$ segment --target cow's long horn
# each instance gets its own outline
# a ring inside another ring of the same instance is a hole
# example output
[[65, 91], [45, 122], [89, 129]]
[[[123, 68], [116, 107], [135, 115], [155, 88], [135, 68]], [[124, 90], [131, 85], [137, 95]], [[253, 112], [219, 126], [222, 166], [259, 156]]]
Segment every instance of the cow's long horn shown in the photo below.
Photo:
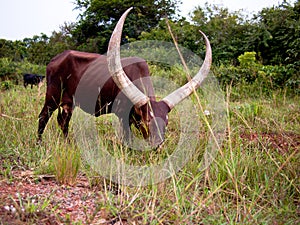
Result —
[[206, 45], [206, 52], [205, 59], [200, 69], [196, 75], [186, 84], [173, 92], [164, 98], [163, 101], [166, 102], [170, 109], [174, 108], [177, 104], [187, 97], [192, 93], [198, 88], [199, 88], [201, 84], [207, 76], [209, 73], [210, 68], [212, 60], [212, 52], [211, 48], [210, 43], [206, 35], [201, 31], [200, 32], [204, 37]]
[[120, 57], [120, 45], [122, 33], [123, 25], [127, 15], [132, 8], [127, 9], [126, 11], [119, 20], [114, 30], [109, 43], [107, 55], [108, 64], [108, 68], [111, 75], [114, 81], [117, 85], [123, 92], [131, 101], [135, 106], [139, 107], [145, 104], [149, 101], [149, 98], [143, 93], [130, 81], [122, 67]]

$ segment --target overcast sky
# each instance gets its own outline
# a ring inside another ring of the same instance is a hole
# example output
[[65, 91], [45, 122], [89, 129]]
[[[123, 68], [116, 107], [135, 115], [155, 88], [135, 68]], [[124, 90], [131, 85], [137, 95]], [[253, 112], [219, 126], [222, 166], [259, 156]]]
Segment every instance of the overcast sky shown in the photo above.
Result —
[[[0, 39], [15, 40], [22, 40], [27, 37], [30, 38], [36, 35], [43, 33], [50, 36], [54, 30], [58, 31], [60, 26], [64, 24], [64, 22], [76, 22], [79, 12], [73, 10], [75, 6], [72, 2], [74, 0], [1, 0], [0, 17]], [[182, 0], [181, 12], [186, 15], [196, 6], [204, 6], [205, 2], [209, 2], [212, 4], [217, 4], [221, 6], [226, 7], [233, 11], [240, 9], [246, 9], [249, 13], [253, 12], [257, 12], [264, 7], [269, 7], [280, 3], [284, 0], [206, 0]], [[295, 0], [290, 0], [290, 2], [295, 2]]]

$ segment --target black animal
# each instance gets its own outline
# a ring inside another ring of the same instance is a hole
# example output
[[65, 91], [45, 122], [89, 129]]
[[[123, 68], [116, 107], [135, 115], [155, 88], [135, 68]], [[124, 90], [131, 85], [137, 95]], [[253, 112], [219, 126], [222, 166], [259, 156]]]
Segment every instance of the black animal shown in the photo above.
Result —
[[43, 132], [48, 121], [53, 112], [58, 108], [59, 109], [57, 119], [59, 124], [62, 129], [65, 136], [68, 134], [68, 125], [71, 118], [74, 105], [79, 105], [85, 111], [98, 116], [108, 113], [115, 113], [118, 117], [123, 127], [124, 136], [126, 137], [132, 124], [141, 131], [145, 139], [148, 139], [154, 148], [164, 141], [165, 129], [168, 123], [168, 113], [177, 104], [190, 95], [193, 91], [197, 89], [209, 72], [212, 58], [210, 43], [205, 35], [201, 32], [205, 38], [206, 46], [206, 55], [202, 66], [197, 75], [186, 84], [169, 95], [160, 101], [156, 101], [153, 86], [150, 79], [149, 69], [146, 61], [140, 58], [133, 57], [120, 59], [120, 43], [122, 30], [125, 19], [130, 9], [123, 14], [114, 31], [109, 44], [107, 56], [97, 54], [74, 51], [66, 51], [59, 55], [53, 58], [47, 67], [47, 89], [44, 107], [39, 115], [39, 120], [38, 135], [40, 141]]
[[45, 77], [46, 76], [35, 74], [24, 74], [23, 76], [24, 86], [26, 89], [27, 85], [31, 85], [31, 89], [33, 86], [33, 85], [37, 85], [42, 82]]

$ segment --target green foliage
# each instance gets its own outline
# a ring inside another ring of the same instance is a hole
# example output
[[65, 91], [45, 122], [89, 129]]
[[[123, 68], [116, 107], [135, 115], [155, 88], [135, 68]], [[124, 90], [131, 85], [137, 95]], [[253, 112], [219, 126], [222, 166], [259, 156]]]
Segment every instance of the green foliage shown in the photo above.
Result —
[[18, 63], [16, 63], [16, 71], [15, 69], [16, 74], [21, 75], [26, 73], [37, 74], [45, 75], [46, 73], [46, 67], [45, 65], [41, 65], [33, 64], [25, 60], [25, 61]]
[[27, 45], [27, 53], [28, 55], [27, 60], [31, 63], [40, 65], [44, 65], [48, 64], [53, 57], [65, 50], [73, 49], [73, 40], [70, 35], [70, 29], [73, 29], [73, 24], [68, 25], [66, 24], [61, 27], [61, 31], [57, 32], [53, 32], [51, 38], [44, 34], [39, 35], [41, 36], [36, 35], [32, 38], [26, 38], [22, 41]]
[[[0, 40], [0, 80], [9, 79], [17, 81], [22, 73], [35, 73], [44, 74], [44, 67], [56, 55], [67, 49], [74, 49], [83, 51], [105, 53], [110, 36], [117, 21], [123, 12], [132, 5], [135, 9], [129, 14], [124, 27], [122, 43], [133, 43], [137, 40], [155, 40], [167, 42], [173, 42], [168, 30], [165, 18], [168, 18], [168, 22], [177, 41], [180, 45], [203, 58], [205, 53], [205, 48], [202, 36], [198, 31], [202, 30], [208, 36], [212, 46], [214, 70], [222, 85], [229, 85], [256, 83], [260, 89], [288, 88], [299, 94], [300, 79], [300, 70], [299, 51], [300, 47], [299, 0], [292, 5], [285, 0], [278, 6], [263, 9], [251, 18], [247, 17], [241, 10], [232, 12], [226, 8], [207, 3], [204, 7], [197, 6], [190, 15], [190, 20], [176, 16], [180, 4], [180, 0], [163, 1], [149, 0], [137, 1], [133, 0], [123, 1], [78, 0], [74, 3], [81, 12], [79, 22], [61, 25], [59, 32], [53, 32], [50, 37], [44, 34], [36, 35], [31, 38], [26, 38], [22, 41]], [[170, 60], [177, 61], [176, 55], [158, 48], [155, 51], [151, 50], [152, 56], [146, 55], [146, 59], [153, 58], [151, 63], [155, 61], [155, 55], [164, 56]], [[44, 65], [36, 68], [28, 64]], [[25, 62], [25, 64], [16, 64], [19, 62]], [[2, 85], [8, 87], [8, 83]], [[151, 45], [144, 48], [151, 48]]]
[[199, 7], [195, 9], [192, 15], [192, 20], [195, 24], [197, 30], [201, 30], [208, 35], [213, 49], [213, 59], [216, 64], [223, 63], [230, 63], [235, 65], [237, 57], [244, 52], [249, 50], [246, 42], [249, 31], [251, 24], [243, 16], [240, 11], [230, 12], [228, 8], [224, 8], [216, 5], [211, 5], [207, 3], [203, 9]]
[[84, 12], [80, 15], [80, 19], [72, 33], [76, 41], [79, 45], [79, 48], [86, 51], [90, 51], [104, 53], [107, 51], [107, 45], [111, 34], [119, 18], [125, 10], [134, 5], [134, 11], [127, 17], [123, 32], [124, 36], [123, 42], [128, 42], [128, 38], [133, 39], [137, 39], [141, 32], [146, 32], [157, 26], [160, 20], [165, 17], [172, 17], [175, 13], [179, 0], [173, 0], [166, 1], [162, 0], [126, 0], [128, 1], [117, 0], [113, 1], [109, 0], [93, 0], [77, 0], [76, 2], [77, 8], [81, 9]]
[[244, 54], [239, 56], [238, 59], [239, 62], [241, 67], [245, 68], [249, 68], [255, 66], [256, 64], [256, 57], [255, 59], [256, 52], [245, 52]]
[[11, 75], [15, 73], [16, 68], [16, 64], [12, 59], [8, 58], [0, 58], [0, 80], [3, 80]]
[[27, 50], [24, 42], [20, 41], [13, 41], [2, 39], [0, 39], [0, 58], [9, 58], [14, 60], [15, 61], [20, 61], [26, 57], [27, 55]]
[[[299, 71], [299, 31], [299, 1], [293, 6], [284, 1], [280, 6], [263, 9], [259, 14], [250, 19], [242, 14], [242, 11], [231, 12], [226, 8], [221, 7], [214, 5], [206, 4], [204, 8], [198, 7], [191, 14], [191, 23], [187, 21], [183, 18], [177, 21], [170, 22], [173, 31], [178, 43], [190, 49], [197, 54], [202, 54], [203, 48], [200, 43], [202, 38], [198, 31], [199, 29], [205, 32], [209, 37], [213, 50], [213, 60], [216, 65], [223, 64], [229, 64], [238, 65], [237, 57], [245, 52], [257, 52], [260, 60], [263, 64], [294, 65], [295, 69]], [[149, 32], [143, 32], [140, 39], [151, 39], [171, 41], [164, 20], [158, 26]]]
[[167, 26], [167, 22], [168, 22], [175, 37], [178, 44], [189, 50], [193, 51], [193, 53], [202, 55], [205, 51], [203, 44], [199, 41], [203, 40], [202, 36], [199, 32], [197, 27], [191, 24], [183, 19], [181, 19], [175, 22], [170, 20], [166, 21], [164, 18], [163, 20], [161, 20], [158, 26], [154, 28], [149, 32], [142, 32], [139, 38], [142, 40], [151, 40], [166, 41], [172, 43], [173, 43], [170, 33]]
[[0, 84], [0, 90], [8, 90], [14, 86], [12, 82], [9, 80], [4, 80], [6, 81], [1, 81]]
[[285, 64], [283, 65], [292, 64], [297, 65], [299, 69], [299, 60], [300, 52], [299, 54], [300, 44], [299, 40], [300, 36], [300, 19], [299, 21], [300, 13], [300, 2], [299, 0], [295, 2], [294, 6], [292, 6], [286, 1], [282, 1], [284, 2], [277, 7], [265, 8], [254, 17], [254, 20], [258, 20], [257, 25], [253, 31], [252, 35], [254, 43], [257, 49], [261, 54], [264, 64]]
[[260, 63], [258, 63], [255, 57], [256, 53], [254, 52], [245, 52], [244, 54], [239, 56], [237, 61], [241, 62], [239, 66], [225, 65], [220, 65], [220, 67], [215, 67], [214, 72], [223, 87], [225, 87], [231, 84], [235, 86], [241, 85], [243, 86], [253, 84], [257, 87], [257, 91], [252, 94], [261, 94], [261, 91], [267, 94], [271, 90], [280, 89], [284, 89], [286, 88], [290, 90], [294, 93], [299, 93], [299, 76], [297, 76], [297, 72], [298, 73], [292, 65], [286, 65], [288, 66], [280, 65], [263, 65]]
[[45, 75], [46, 71], [46, 66], [42, 66], [33, 64], [25, 60], [22, 62], [14, 62], [12, 59], [8, 58], [0, 58], [0, 75], [1, 89], [3, 90], [7, 90], [13, 87], [13, 85], [21, 83], [23, 78], [22, 75], [26, 73], [37, 74]]

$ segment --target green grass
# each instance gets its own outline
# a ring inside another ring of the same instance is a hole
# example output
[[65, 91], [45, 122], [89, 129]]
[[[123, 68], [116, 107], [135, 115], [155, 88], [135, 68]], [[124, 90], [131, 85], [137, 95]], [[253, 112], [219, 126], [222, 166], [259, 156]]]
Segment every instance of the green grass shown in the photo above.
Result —
[[[40, 92], [36, 89], [25, 89], [21, 86], [16, 86], [0, 93], [0, 156], [1, 162], [0, 178], [6, 182], [13, 182], [12, 170], [32, 169], [36, 174], [53, 174], [60, 183], [73, 184], [76, 180], [76, 176], [79, 171], [86, 175], [91, 185], [102, 190], [104, 197], [97, 199], [98, 206], [94, 214], [88, 215], [84, 223], [93, 223], [97, 212], [103, 212], [103, 218], [118, 221], [122, 219], [130, 224], [294, 224], [300, 223], [300, 154], [299, 150], [300, 140], [300, 101], [299, 96], [289, 96], [283, 91], [275, 91], [269, 96], [250, 97], [244, 89], [242, 95], [238, 88], [228, 89], [224, 95], [227, 104], [226, 137], [213, 163], [205, 171], [199, 171], [199, 165], [203, 155], [203, 148], [208, 140], [206, 121], [206, 117], [199, 113], [200, 133], [199, 139], [190, 139], [197, 145], [195, 153], [187, 165], [172, 177], [158, 184], [141, 187], [133, 187], [122, 185], [117, 186], [121, 190], [116, 193], [111, 182], [100, 177], [78, 154], [78, 146], [73, 142], [65, 143], [57, 124], [55, 114], [50, 120], [45, 131], [41, 145], [36, 145], [37, 117], [43, 105], [44, 86]], [[168, 130], [166, 143], [159, 151], [134, 152], [120, 144], [112, 127], [113, 119], [110, 115], [96, 119], [98, 133], [101, 141], [101, 145], [117, 157], [138, 165], [158, 161], [172, 153], [178, 142], [178, 112], [174, 111], [170, 116], [170, 122]], [[199, 107], [197, 100], [193, 100], [198, 111]], [[27, 205], [30, 212], [33, 206]], [[71, 131], [70, 140], [74, 136]]]

